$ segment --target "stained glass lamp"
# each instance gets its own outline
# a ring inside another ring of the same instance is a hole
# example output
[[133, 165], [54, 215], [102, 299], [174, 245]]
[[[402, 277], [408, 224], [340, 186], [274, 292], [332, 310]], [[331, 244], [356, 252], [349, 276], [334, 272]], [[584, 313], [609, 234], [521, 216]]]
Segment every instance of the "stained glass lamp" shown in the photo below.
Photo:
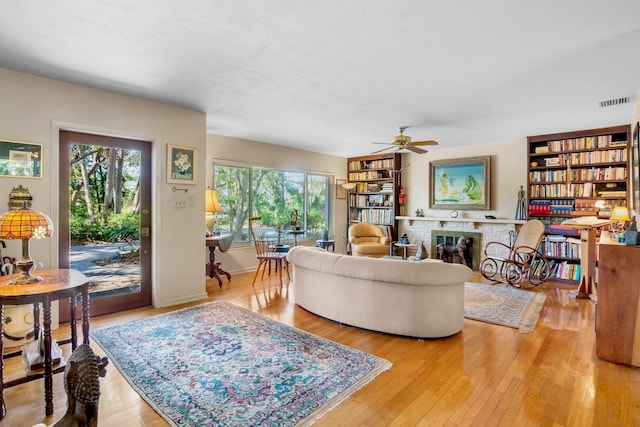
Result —
[[30, 257], [30, 238], [39, 239], [51, 236], [54, 230], [51, 219], [46, 215], [37, 211], [33, 211], [26, 206], [20, 209], [10, 211], [0, 216], [0, 239], [13, 240], [22, 239], [22, 257], [16, 264], [19, 272], [18, 276], [6, 283], [21, 285], [42, 281], [41, 277], [31, 275], [30, 272], [35, 262]]

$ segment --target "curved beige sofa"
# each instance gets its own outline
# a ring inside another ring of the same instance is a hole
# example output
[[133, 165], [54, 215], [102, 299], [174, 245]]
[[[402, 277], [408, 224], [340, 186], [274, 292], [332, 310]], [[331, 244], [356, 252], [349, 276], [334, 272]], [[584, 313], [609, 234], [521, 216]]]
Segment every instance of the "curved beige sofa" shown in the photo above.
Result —
[[406, 336], [430, 338], [450, 336], [462, 330], [464, 318], [464, 283], [470, 279], [473, 270], [461, 264], [450, 264], [435, 260], [407, 261], [396, 259], [359, 257], [337, 254], [317, 248], [298, 246], [290, 250], [287, 257], [293, 271], [294, 300], [299, 306], [313, 313], [338, 322], [367, 329]]

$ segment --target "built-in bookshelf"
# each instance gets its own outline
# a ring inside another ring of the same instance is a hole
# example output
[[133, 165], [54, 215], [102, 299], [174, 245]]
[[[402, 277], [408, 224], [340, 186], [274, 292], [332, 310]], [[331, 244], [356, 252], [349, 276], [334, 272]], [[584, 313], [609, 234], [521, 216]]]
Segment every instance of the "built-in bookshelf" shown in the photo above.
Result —
[[348, 225], [360, 222], [373, 223], [383, 226], [388, 233], [393, 234], [390, 236], [394, 241], [397, 228], [396, 218], [398, 205], [398, 196], [399, 176], [397, 172], [401, 167], [401, 155], [396, 153], [347, 158], [347, 181], [356, 183], [356, 187], [348, 192]]
[[[528, 214], [530, 219], [538, 219], [545, 223], [546, 230], [542, 248], [548, 259], [552, 260], [552, 276], [561, 279], [578, 280], [580, 276], [580, 251], [579, 230], [562, 224], [567, 219], [586, 215], [607, 218], [613, 207], [619, 205], [628, 206], [629, 192], [629, 156], [630, 126], [624, 125], [604, 128], [528, 137]], [[605, 206], [597, 206], [599, 201]]]

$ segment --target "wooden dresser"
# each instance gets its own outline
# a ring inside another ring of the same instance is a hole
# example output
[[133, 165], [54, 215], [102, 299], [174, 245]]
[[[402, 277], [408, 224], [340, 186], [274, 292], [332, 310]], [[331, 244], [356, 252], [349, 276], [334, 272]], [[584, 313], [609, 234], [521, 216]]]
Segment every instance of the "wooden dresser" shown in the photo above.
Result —
[[599, 358], [613, 362], [636, 367], [640, 366], [640, 246], [614, 245], [600, 245], [599, 249], [596, 326], [596, 353]]

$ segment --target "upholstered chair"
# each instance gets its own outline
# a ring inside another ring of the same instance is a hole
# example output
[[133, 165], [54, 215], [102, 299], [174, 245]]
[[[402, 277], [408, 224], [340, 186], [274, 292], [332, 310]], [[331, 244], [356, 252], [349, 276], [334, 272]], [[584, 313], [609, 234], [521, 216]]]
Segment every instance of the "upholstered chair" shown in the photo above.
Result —
[[352, 255], [357, 256], [381, 257], [389, 254], [389, 244], [391, 239], [386, 235], [383, 229], [379, 225], [364, 223], [358, 223], [350, 226], [348, 233], [348, 240], [351, 247], [351, 251]]

